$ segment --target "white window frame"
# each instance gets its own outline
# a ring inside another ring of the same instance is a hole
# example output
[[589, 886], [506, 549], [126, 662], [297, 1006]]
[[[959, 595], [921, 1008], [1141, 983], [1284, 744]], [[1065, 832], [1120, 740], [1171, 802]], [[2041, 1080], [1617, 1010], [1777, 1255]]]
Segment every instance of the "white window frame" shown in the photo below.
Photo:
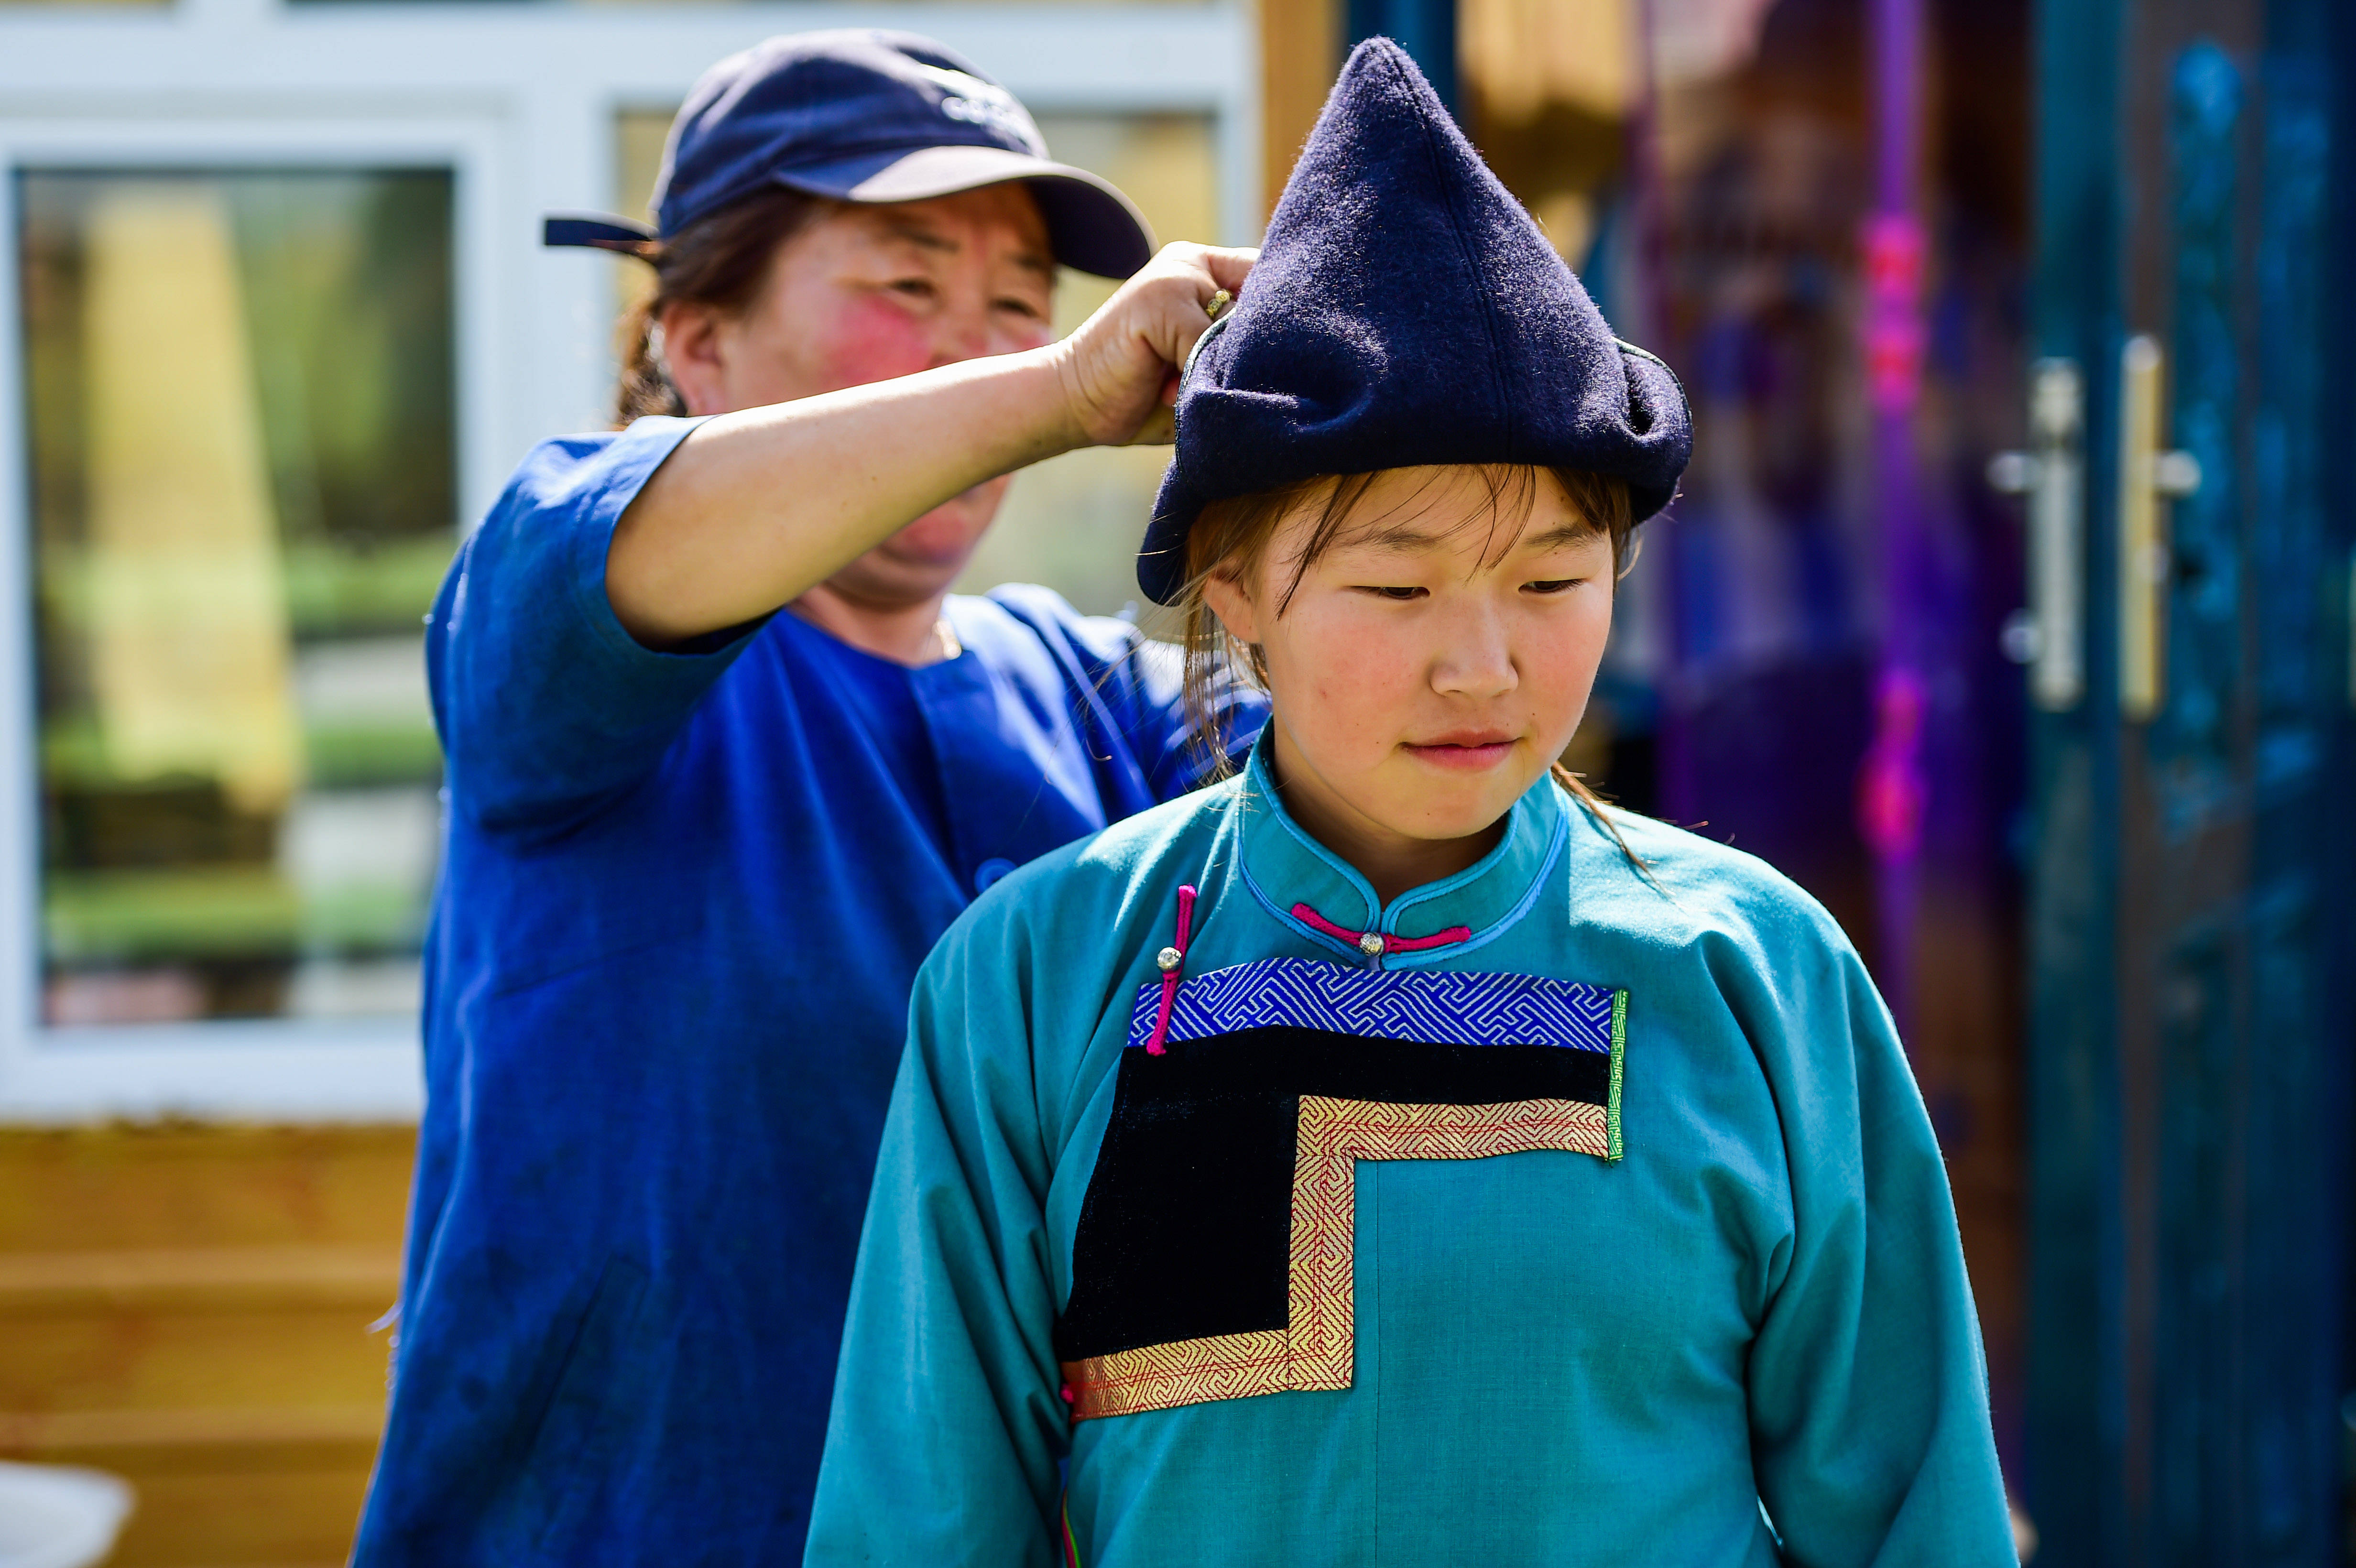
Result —
[[415, 1019], [337, 1021], [275, 1019], [54, 1029], [40, 1023], [38, 794], [30, 543], [15, 178], [20, 169], [447, 167], [455, 176], [454, 290], [461, 517], [478, 519], [521, 454], [542, 435], [601, 425], [611, 382], [612, 259], [541, 248], [538, 221], [546, 211], [610, 208], [618, 111], [677, 102], [706, 65], [766, 36], [824, 27], [893, 27], [931, 35], [977, 59], [1041, 114], [1194, 112], [1212, 119], [1219, 172], [1221, 240], [1249, 243], [1258, 228], [1257, 33], [1244, 0], [1202, 5], [786, 5], [605, 6], [186, 0], [167, 9], [0, 6], [0, 1122], [54, 1123], [158, 1115], [313, 1121], [412, 1120], [423, 1100]]

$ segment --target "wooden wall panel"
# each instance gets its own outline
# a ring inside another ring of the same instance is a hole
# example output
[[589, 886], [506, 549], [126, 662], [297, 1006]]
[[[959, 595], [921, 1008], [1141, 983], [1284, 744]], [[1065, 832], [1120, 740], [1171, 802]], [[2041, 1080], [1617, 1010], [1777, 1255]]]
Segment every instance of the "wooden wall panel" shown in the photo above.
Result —
[[394, 1300], [414, 1133], [409, 1127], [279, 1128], [171, 1125], [0, 1131], [0, 1456], [99, 1467], [127, 1477], [140, 1499], [113, 1562], [128, 1568], [292, 1568], [344, 1560], [381, 1423], [388, 1337], [375, 1326]]

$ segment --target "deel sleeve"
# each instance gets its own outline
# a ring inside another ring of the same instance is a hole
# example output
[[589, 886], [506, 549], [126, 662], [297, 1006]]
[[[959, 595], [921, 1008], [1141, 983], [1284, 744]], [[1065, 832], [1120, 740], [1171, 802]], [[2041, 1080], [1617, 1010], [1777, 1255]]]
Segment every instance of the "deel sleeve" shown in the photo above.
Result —
[[2016, 1560], [1990, 1427], [1985, 1364], [1949, 1188], [1933, 1131], [1885, 1008], [1856, 957], [1843, 944], [1805, 968], [1774, 1001], [1787, 1049], [1767, 1052], [1784, 1123], [1794, 1223], [1788, 1262], [1752, 1349], [1749, 1375], [1755, 1469], [1762, 1502], [1792, 1563], [1813, 1568], [2008, 1568]]
[[1027, 1020], [1005, 942], [969, 922], [953, 931], [919, 978], [861, 1246], [805, 1563], [814, 1566], [898, 1564], [912, 1568], [1037, 1568], [1049, 1560], [1067, 1424], [1050, 1337], [1055, 1307], [1043, 1203], [1051, 1171], [1030, 1083]]

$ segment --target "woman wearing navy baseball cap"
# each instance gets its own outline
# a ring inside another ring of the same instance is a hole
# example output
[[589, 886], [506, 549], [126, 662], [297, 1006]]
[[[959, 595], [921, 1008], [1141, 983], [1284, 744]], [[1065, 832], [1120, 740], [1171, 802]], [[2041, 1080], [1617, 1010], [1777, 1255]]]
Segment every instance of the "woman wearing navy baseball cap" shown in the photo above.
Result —
[[[862, 30], [776, 38], [708, 72], [673, 126], [651, 234], [606, 219], [552, 219], [549, 240], [627, 251], [657, 269], [611, 432], [555, 439], [532, 452], [461, 553], [431, 615], [428, 666], [448, 771], [446, 861], [427, 951], [427, 1088], [389, 1423], [354, 1558], [358, 1563], [798, 1563], [859, 1228], [917, 964], [970, 899], [1013, 866], [1191, 787], [1206, 766], [1170, 654], [1035, 587], [948, 596], [1016, 467], [1077, 446], [1167, 438], [1175, 371], [1253, 253], [1152, 242], [1134, 208], [1108, 184], [1051, 160], [1023, 106], [968, 61], [921, 37]], [[1057, 263], [1130, 281], [1076, 335], [1050, 343], [1050, 290]], [[1221, 732], [1248, 744], [1258, 699], [1221, 699]]]

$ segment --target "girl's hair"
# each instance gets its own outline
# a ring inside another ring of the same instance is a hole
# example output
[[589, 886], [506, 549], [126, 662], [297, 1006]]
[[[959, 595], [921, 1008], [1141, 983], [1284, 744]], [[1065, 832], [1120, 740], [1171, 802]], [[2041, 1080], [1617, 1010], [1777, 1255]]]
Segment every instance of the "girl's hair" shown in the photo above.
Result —
[[734, 315], [750, 308], [766, 280], [777, 249], [826, 209], [825, 200], [775, 186], [741, 198], [690, 225], [669, 240], [650, 240], [630, 250], [655, 268], [655, 288], [625, 314], [620, 327], [623, 367], [616, 397], [616, 429], [647, 415], [684, 415], [690, 411], [668, 372], [659, 340], [661, 314], [675, 303], [695, 303]]
[[[1265, 690], [1268, 674], [1259, 649], [1237, 642], [1212, 610], [1203, 590], [1215, 572], [1228, 571], [1247, 581], [1259, 581], [1280, 526], [1296, 511], [1315, 508], [1314, 522], [1276, 602], [1275, 613], [1283, 614], [1310, 566], [1352, 533], [1351, 521], [1380, 475], [1319, 475], [1286, 486], [1209, 504], [1188, 532], [1185, 584], [1173, 606], [1183, 618], [1185, 706], [1211, 776], [1230, 767], [1228, 740], [1214, 698], [1224, 671], [1240, 668]], [[1610, 543], [1615, 580], [1633, 562], [1630, 551], [1635, 524], [1625, 481], [1585, 470], [1547, 469], [1575, 513]], [[1487, 491], [1485, 560], [1501, 560], [1518, 540], [1537, 501], [1540, 470], [1526, 465], [1491, 464], [1475, 467]], [[1558, 761], [1551, 773], [1612, 835], [1633, 863], [1644, 869], [1589, 784]]]

